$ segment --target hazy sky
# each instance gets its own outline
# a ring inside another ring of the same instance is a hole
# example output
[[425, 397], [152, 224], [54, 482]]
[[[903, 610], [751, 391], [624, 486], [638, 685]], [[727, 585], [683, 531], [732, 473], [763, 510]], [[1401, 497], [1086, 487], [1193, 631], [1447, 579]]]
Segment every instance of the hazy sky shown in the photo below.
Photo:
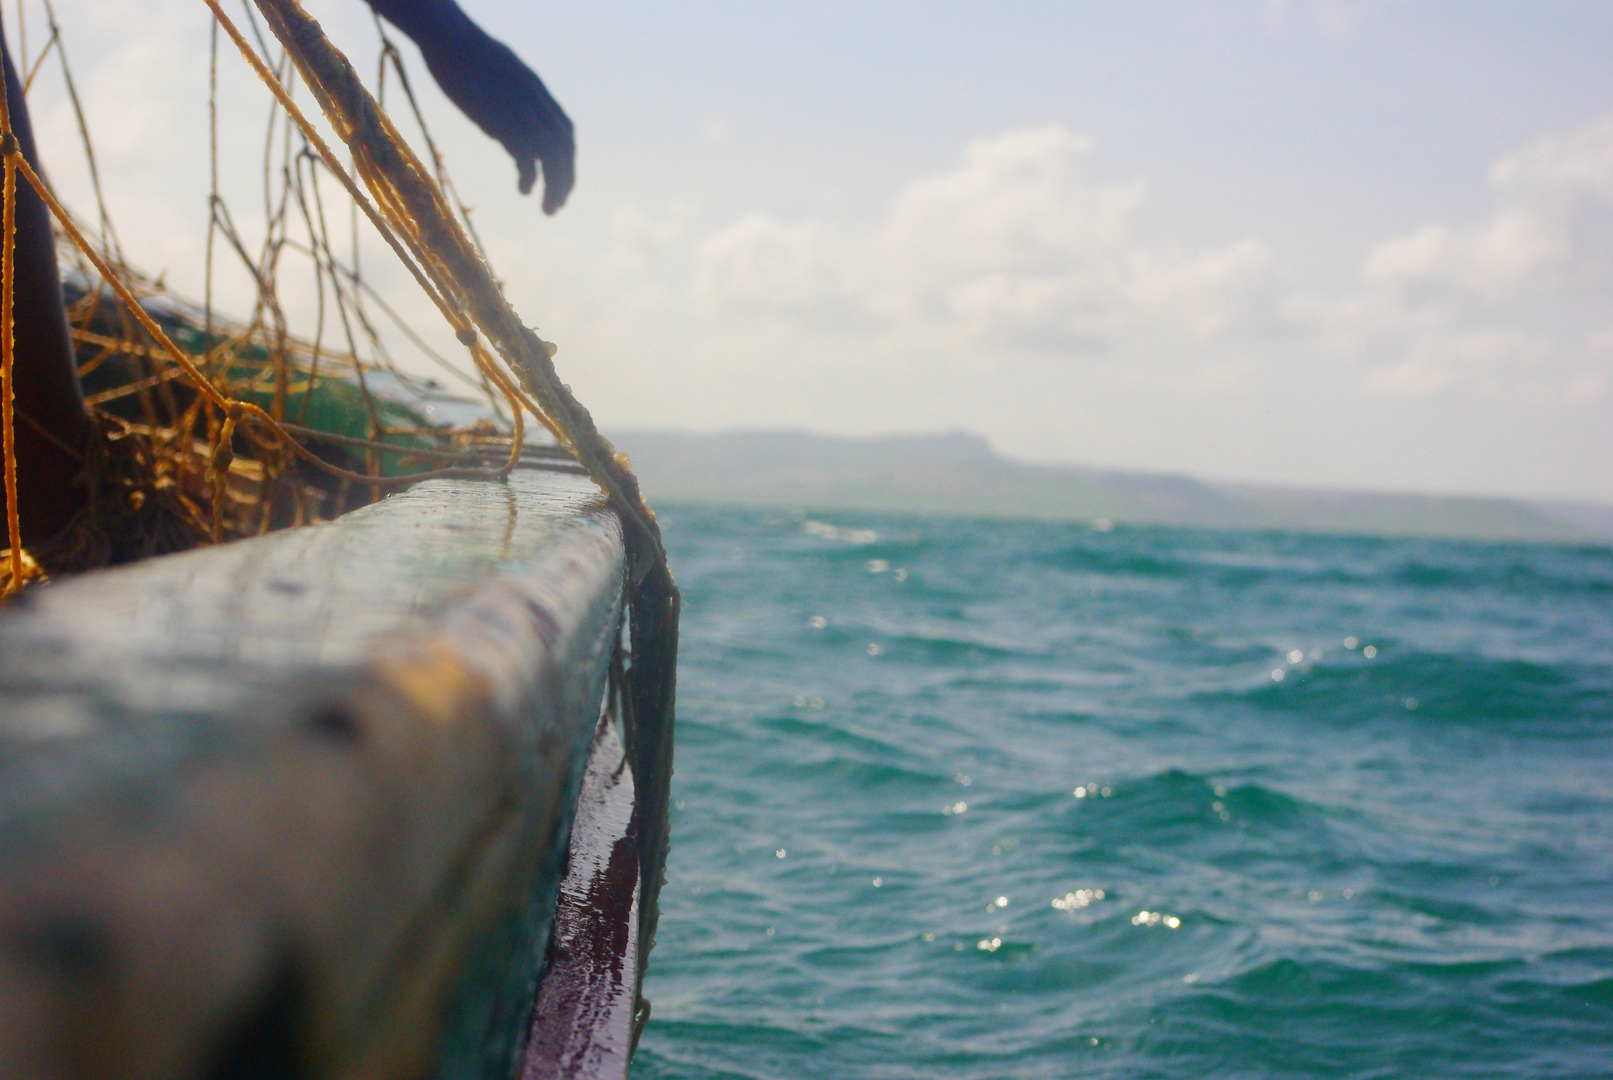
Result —
[[[1015, 456], [1293, 483], [1613, 499], [1613, 9], [1605, 3], [831, 3], [461, 1], [469, 12], [536, 67], [577, 124], [579, 187], [555, 219], [516, 194], [510, 160], [448, 107], [420, 69], [430, 120], [518, 310], [561, 348], [556, 362], [605, 427], [797, 427], [838, 434], [972, 429]], [[125, 247], [132, 260], [197, 293], [205, 225], [207, 12], [199, 0], [55, 0]], [[244, 232], [262, 228], [256, 173], [268, 100], [226, 56], [226, 188]], [[87, 210], [72, 116], [48, 67], [32, 93], [43, 153], [59, 187]], [[361, 0], [302, 0], [367, 73], [373, 71], [377, 35]], [[44, 18], [27, 0], [29, 43], [37, 53]], [[4, 4], [9, 35], [18, 49], [16, 6]]]

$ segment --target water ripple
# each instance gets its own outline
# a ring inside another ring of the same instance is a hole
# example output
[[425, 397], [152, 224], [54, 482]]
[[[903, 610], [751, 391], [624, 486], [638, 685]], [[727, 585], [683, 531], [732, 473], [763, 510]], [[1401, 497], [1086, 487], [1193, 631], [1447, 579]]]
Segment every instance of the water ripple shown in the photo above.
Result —
[[662, 517], [686, 600], [672, 855], [647, 993], [654, 1003], [635, 1074], [652, 1078], [966, 1078], [1275, 1076], [1604, 1076], [1613, 1053], [1613, 799], [1606, 777], [1613, 741], [1613, 556], [1601, 549], [992, 522], [851, 515], [813, 516], [674, 508]]

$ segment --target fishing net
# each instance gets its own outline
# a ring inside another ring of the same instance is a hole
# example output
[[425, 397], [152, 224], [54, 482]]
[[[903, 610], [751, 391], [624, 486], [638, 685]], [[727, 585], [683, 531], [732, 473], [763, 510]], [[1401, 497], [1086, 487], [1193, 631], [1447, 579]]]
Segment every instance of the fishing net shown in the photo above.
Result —
[[[42, 0], [50, 35], [44, 50], [22, 70], [29, 85], [54, 53], [79, 127], [98, 211], [92, 227], [66, 209], [17, 144], [8, 109], [0, 104], [0, 153], [4, 167], [3, 251], [0, 257], [0, 426], [3, 430], [8, 547], [0, 556], [0, 589], [9, 597], [33, 580], [325, 520], [426, 477], [503, 478], [526, 458], [561, 455], [582, 464], [623, 522], [627, 545], [631, 645], [618, 653], [620, 705], [640, 798], [639, 839], [644, 887], [639, 941], [653, 944], [656, 896], [664, 871], [679, 600], [655, 520], [630, 469], [555, 372], [554, 347], [523, 323], [503, 295], [424, 122], [398, 51], [383, 34], [378, 91], [393, 77], [421, 130], [432, 165], [417, 157], [351, 65], [295, 0], [243, 0], [240, 26], [216, 0], [201, 0], [212, 16], [211, 186], [204, 297], [191, 303], [130, 266], [114, 230], [54, 11]], [[91, 427], [84, 447], [62, 447], [79, 465], [85, 504], [59, 534], [25, 548], [18, 516], [13, 314], [17, 191], [22, 184], [39, 194], [54, 222], [70, 326]], [[219, 190], [218, 69], [234, 55], [248, 67], [274, 97], [265, 140], [263, 239], [249, 245]], [[464, 365], [442, 356], [369, 284], [360, 268], [356, 232], [361, 221], [385, 244], [464, 349]], [[433, 415], [452, 400], [399, 366], [386, 343], [390, 335], [478, 391], [484, 407], [474, 419]], [[291, 334], [282, 292], [294, 260], [311, 269], [318, 317], [311, 337]], [[248, 313], [233, 321], [214, 309], [215, 273], [230, 265], [249, 276], [255, 296]], [[297, 101], [310, 96], [345, 152], [338, 155]], [[344, 209], [355, 236], [345, 253], [339, 240]], [[527, 440], [529, 421], [548, 432], [543, 446]]]
[[[636, 581], [664, 559], [655, 523], [629, 471], [555, 372], [552, 346], [523, 324], [500, 292], [423, 120], [398, 49], [383, 37], [381, 88], [391, 70], [426, 138], [432, 168], [416, 157], [349, 64], [297, 4], [276, 2], [245, 8], [245, 32], [214, 2], [213, 181], [209, 209], [206, 292], [199, 306], [180, 300], [126, 262], [105, 207], [92, 145], [84, 131], [84, 148], [97, 201], [99, 227], [91, 231], [66, 209], [15, 147], [4, 158], [9, 191], [26, 182], [48, 206], [59, 230], [73, 336], [100, 452], [83, 456], [96, 510], [43, 550], [26, 551], [10, 521], [4, 571], [8, 592], [45, 567], [65, 572], [137, 555], [327, 519], [396, 486], [434, 475], [501, 477], [517, 464], [526, 445], [526, 419], [534, 419], [605, 488], [631, 536]], [[359, 273], [356, 240], [349, 256], [338, 254], [339, 200], [371, 225], [464, 345], [471, 384], [487, 401], [486, 419], [467, 425], [428, 422], [418, 386], [393, 362], [376, 324], [385, 319], [422, 354], [457, 376], [467, 372], [435, 351]], [[249, 248], [218, 188], [217, 73], [221, 48], [238, 54], [274, 96], [264, 163], [267, 226], [262, 241]], [[318, 331], [311, 341], [291, 336], [279, 293], [284, 265], [294, 257], [312, 264], [318, 301]], [[234, 324], [214, 310], [212, 285], [221, 255], [251, 276], [257, 294], [248, 319]], [[292, 97], [296, 85], [308, 89], [348, 153], [340, 159]], [[82, 119], [55, 16], [47, 0], [50, 42], [28, 71], [30, 84], [50, 52], [56, 51], [82, 129]], [[123, 536], [135, 521], [151, 531], [149, 536]], [[8, 451], [7, 477], [18, 467]], [[8, 396], [5, 427], [13, 426]]]

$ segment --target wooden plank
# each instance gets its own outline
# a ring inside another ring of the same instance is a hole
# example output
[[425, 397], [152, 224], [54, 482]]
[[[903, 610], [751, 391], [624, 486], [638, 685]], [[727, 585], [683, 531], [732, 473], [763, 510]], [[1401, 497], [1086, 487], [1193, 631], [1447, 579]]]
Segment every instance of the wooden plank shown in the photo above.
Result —
[[9, 1077], [422, 1076], [507, 1077], [518, 1062], [560, 875], [570, 815], [605, 692], [622, 606], [624, 559], [620, 524], [589, 480], [572, 472], [518, 471], [507, 484], [432, 480], [333, 523], [160, 559], [41, 588], [0, 615], [0, 1074]]

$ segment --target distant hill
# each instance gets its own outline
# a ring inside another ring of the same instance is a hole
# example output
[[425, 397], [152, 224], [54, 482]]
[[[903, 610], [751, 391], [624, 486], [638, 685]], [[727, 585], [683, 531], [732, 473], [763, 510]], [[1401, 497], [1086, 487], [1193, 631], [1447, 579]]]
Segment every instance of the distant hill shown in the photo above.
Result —
[[1184, 476], [1021, 463], [995, 453], [984, 438], [964, 433], [868, 438], [836, 438], [789, 431], [739, 431], [708, 435], [655, 431], [612, 432], [617, 447], [630, 455], [651, 501], [990, 516], [1126, 523], [1484, 539], [1571, 542], [1613, 542], [1613, 507], [1491, 498], [1327, 491], [1210, 482]]

